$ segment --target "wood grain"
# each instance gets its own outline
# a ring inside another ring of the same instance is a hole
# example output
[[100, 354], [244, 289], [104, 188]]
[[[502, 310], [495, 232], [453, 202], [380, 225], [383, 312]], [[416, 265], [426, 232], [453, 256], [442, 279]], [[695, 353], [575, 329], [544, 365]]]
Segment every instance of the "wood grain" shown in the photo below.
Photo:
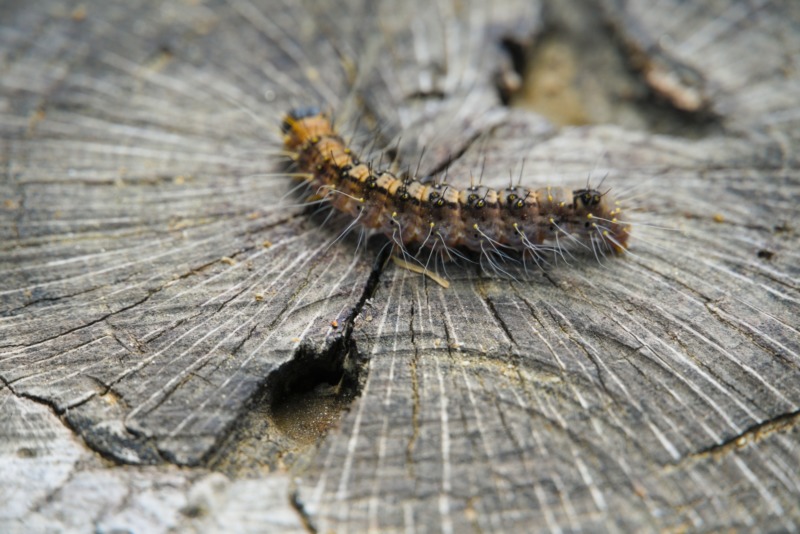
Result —
[[[0, 31], [0, 434], [0, 530], [7, 531], [462, 531], [527, 531], [798, 530], [800, 376], [798, 203], [799, 182], [800, 12], [794, 2], [567, 2], [366, 2], [196, 1], [62, 2], [3, 2]], [[292, 190], [278, 128], [286, 110], [308, 104], [324, 106], [364, 157], [426, 175], [448, 167], [448, 180], [462, 187], [475, 178], [499, 188], [521, 173], [525, 185], [579, 185], [599, 179], [625, 200], [635, 224], [631, 254], [622, 258], [555, 257], [547, 270], [506, 266], [506, 273], [448, 264], [449, 290], [392, 264], [381, 239], [338, 238], [343, 226], [309, 210]], [[522, 96], [503, 102], [521, 83], [550, 109], [529, 112]], [[556, 126], [542, 116], [565, 118], [582, 125]], [[569, 91], [567, 99], [547, 100], [546, 91]]]

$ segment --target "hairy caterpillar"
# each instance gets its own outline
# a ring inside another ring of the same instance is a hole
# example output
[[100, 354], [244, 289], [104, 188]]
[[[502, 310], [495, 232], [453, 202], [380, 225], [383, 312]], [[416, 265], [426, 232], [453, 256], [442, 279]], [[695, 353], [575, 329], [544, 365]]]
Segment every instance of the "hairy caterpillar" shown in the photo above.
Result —
[[574, 190], [557, 187], [534, 189], [511, 185], [500, 191], [481, 185], [473, 185], [462, 190], [442, 182], [424, 183], [412, 177], [400, 178], [387, 170], [375, 169], [357, 158], [334, 128], [328, 116], [315, 107], [290, 110], [283, 120], [284, 145], [311, 189], [316, 191], [337, 210], [354, 218], [352, 224], [383, 233], [390, 238], [406, 257], [408, 249], [439, 251], [442, 258], [465, 257], [459, 250], [477, 252], [495, 266], [494, 258], [513, 259], [512, 253], [523, 258], [530, 254], [538, 263], [544, 250], [561, 252], [564, 247], [584, 247], [598, 257], [608, 252], [621, 253], [626, 250], [630, 227], [622, 216], [622, 210], [604, 193], [590, 187]]

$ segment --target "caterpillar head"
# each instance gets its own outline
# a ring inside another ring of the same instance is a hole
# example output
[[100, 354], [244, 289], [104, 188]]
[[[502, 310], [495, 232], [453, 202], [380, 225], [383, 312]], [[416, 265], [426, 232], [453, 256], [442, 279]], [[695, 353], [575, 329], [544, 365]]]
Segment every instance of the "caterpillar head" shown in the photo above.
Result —
[[315, 143], [319, 138], [334, 135], [333, 127], [328, 116], [315, 106], [292, 109], [284, 118], [281, 127], [284, 137], [284, 143], [287, 148], [296, 149], [308, 143]]

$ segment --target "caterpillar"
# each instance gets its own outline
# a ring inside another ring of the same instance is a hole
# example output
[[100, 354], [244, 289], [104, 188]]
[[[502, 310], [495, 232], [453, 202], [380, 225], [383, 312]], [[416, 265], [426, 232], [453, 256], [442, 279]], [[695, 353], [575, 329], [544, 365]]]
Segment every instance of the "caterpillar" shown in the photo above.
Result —
[[561, 251], [566, 247], [583, 247], [598, 257], [607, 253], [623, 253], [627, 250], [630, 225], [623, 217], [621, 208], [605, 193], [589, 186], [574, 190], [558, 187], [528, 188], [512, 184], [500, 191], [481, 185], [473, 185], [460, 190], [442, 181], [424, 183], [414, 177], [400, 177], [385, 169], [377, 169], [359, 160], [335, 129], [329, 116], [316, 107], [291, 109], [285, 116], [281, 125], [284, 146], [311, 190], [317, 191], [336, 210], [353, 218], [352, 226], [356, 225], [387, 235], [405, 256], [409, 249], [439, 251], [444, 258], [467, 258], [460, 251], [479, 253], [481, 258], [507, 258], [532, 256], [538, 263], [544, 251]]

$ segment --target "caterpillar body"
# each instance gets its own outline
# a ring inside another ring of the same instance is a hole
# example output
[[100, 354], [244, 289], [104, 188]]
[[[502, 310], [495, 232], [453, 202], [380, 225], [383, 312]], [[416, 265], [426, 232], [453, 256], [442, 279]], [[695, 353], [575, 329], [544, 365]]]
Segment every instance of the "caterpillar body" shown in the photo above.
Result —
[[386, 170], [376, 169], [358, 159], [336, 131], [327, 115], [315, 107], [293, 109], [285, 116], [282, 126], [285, 148], [292, 156], [300, 173], [309, 184], [310, 189], [318, 191], [337, 210], [354, 218], [354, 224], [385, 234], [404, 251], [411, 248], [445, 251], [467, 250], [489, 255], [512, 257], [507, 253], [529, 254], [538, 259], [543, 251], [572, 246], [584, 247], [599, 257], [607, 252], [622, 253], [627, 249], [630, 226], [624, 219], [621, 209], [604, 193], [590, 187], [573, 190], [557, 187], [529, 188], [511, 185], [499, 191], [482, 185], [474, 185], [460, 190], [443, 182], [424, 183], [412, 177], [401, 178]]

